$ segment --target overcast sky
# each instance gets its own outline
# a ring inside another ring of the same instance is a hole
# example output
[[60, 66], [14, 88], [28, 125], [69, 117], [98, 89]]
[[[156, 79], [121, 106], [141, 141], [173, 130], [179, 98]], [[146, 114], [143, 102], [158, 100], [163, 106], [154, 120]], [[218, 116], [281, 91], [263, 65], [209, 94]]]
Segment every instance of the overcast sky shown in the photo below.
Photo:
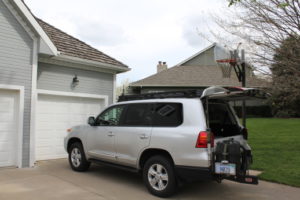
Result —
[[127, 78], [131, 81], [135, 81], [156, 73], [156, 66], [158, 61], [166, 61], [170, 68], [199, 51], [211, 43], [198, 35], [197, 29], [202, 32], [206, 32], [208, 26], [213, 26], [211, 20], [210, 13], [218, 12], [222, 12], [227, 3], [225, 0], [84, 0], [50, 0], [46, 1], [36, 0], [25, 0], [32, 12], [38, 17], [66, 32], [80, 39], [107, 54], [119, 60], [129, 66], [132, 70], [129, 72], [118, 75], [117, 78], [118, 85]]

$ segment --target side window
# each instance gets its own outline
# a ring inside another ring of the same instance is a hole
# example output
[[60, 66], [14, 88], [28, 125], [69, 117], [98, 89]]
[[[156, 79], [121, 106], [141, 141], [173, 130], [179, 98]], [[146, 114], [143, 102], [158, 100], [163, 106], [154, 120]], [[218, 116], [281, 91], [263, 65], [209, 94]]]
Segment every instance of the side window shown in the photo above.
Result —
[[100, 114], [100, 115], [97, 119], [97, 125], [110, 126], [115, 126], [119, 125], [121, 116], [124, 109], [124, 106], [116, 106], [107, 110]]
[[153, 126], [160, 127], [167, 127], [178, 126], [183, 123], [183, 119], [182, 104], [178, 103], [156, 103], [154, 109], [153, 122]]
[[151, 117], [150, 108], [151, 104], [128, 104], [125, 115], [124, 114], [123, 123], [120, 125], [129, 126], [151, 126]]

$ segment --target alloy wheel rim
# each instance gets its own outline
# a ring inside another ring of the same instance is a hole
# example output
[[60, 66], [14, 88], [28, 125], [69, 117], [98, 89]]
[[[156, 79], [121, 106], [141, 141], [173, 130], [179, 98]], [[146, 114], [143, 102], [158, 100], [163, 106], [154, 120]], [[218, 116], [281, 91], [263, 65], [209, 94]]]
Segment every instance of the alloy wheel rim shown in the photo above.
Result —
[[164, 190], [167, 186], [169, 181], [168, 176], [168, 175], [167, 171], [163, 165], [159, 164], [154, 164], [149, 168], [148, 173], [148, 180], [152, 188], [153, 188], [158, 191], [160, 191]]
[[74, 167], [79, 167], [79, 166], [81, 163], [81, 156], [82, 158], [80, 150], [77, 148], [73, 148], [72, 152], [71, 153], [71, 161]]

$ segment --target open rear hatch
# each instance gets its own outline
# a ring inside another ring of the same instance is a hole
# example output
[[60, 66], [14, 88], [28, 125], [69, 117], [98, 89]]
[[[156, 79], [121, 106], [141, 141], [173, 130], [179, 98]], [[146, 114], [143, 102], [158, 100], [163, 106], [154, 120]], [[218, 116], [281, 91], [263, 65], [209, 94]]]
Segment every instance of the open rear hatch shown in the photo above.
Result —
[[226, 88], [214, 86], [208, 88], [204, 90], [202, 94], [201, 99], [206, 99], [204, 98], [211, 99], [220, 99], [228, 101], [251, 100], [260, 99], [265, 99], [270, 95], [264, 91], [259, 89], [251, 88], [230, 87], [224, 87]]
[[229, 101], [251, 100], [258, 99], [266, 99], [269, 95], [262, 90], [251, 88], [238, 88], [234, 87], [230, 88], [215, 87], [211, 87], [204, 90], [201, 97], [205, 110], [208, 130], [214, 134], [215, 138], [213, 148], [209, 149], [211, 153], [212, 166], [212, 170], [215, 174], [216, 179], [220, 181], [224, 179], [232, 180], [238, 182], [252, 184], [258, 184], [258, 179], [254, 176], [249, 176], [247, 172], [252, 161], [251, 149], [247, 142], [247, 130], [239, 124], [239, 120], [235, 114], [233, 108], [229, 105]]

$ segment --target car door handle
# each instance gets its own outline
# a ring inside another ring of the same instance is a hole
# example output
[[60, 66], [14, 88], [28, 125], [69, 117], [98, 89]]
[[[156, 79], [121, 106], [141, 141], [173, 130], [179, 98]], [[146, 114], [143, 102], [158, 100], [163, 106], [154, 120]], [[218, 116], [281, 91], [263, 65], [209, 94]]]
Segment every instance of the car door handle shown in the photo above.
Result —
[[140, 134], [140, 139], [148, 139], [150, 137], [145, 134]]
[[112, 132], [109, 132], [108, 136], [111, 137], [115, 136], [116, 135]]

